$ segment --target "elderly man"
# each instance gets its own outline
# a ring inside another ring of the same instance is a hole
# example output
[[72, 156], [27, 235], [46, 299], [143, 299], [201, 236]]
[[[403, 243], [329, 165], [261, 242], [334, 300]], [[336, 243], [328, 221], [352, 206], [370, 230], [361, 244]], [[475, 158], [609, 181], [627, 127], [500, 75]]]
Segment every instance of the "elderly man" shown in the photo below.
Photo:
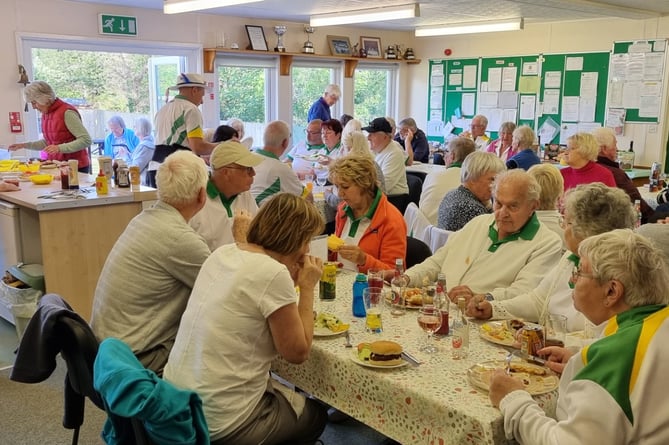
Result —
[[466, 137], [472, 139], [475, 143], [477, 151], [485, 151], [487, 147], [490, 142], [490, 138], [485, 134], [487, 128], [488, 122], [487, 118], [483, 115], [475, 115], [470, 124], [470, 131], [466, 131], [460, 134], [461, 137]]
[[205, 91], [206, 83], [201, 75], [193, 73], [182, 73], [177, 76], [177, 84], [169, 88], [180, 92], [173, 100], [165, 105], [155, 115], [156, 147], [152, 161], [149, 165], [149, 184], [155, 186], [154, 178], [157, 167], [164, 159], [168, 155], [178, 149], [189, 149], [199, 155], [208, 155], [217, 144], [208, 142], [204, 139], [203, 120], [198, 106], [202, 104]]
[[639, 191], [634, 185], [632, 181], [627, 175], [619, 166], [617, 159], [617, 142], [614, 131], [609, 128], [601, 127], [593, 130], [592, 133], [599, 146], [599, 152], [596, 162], [606, 168], [612, 173], [616, 186], [626, 192], [629, 196], [632, 203], [636, 200], [639, 200], [641, 205], [642, 221], [645, 224], [654, 211], [641, 196]]
[[561, 258], [562, 244], [559, 236], [538, 221], [535, 212], [539, 204], [540, 188], [535, 179], [523, 170], [504, 171], [496, 177], [493, 192], [494, 200], [493, 215], [482, 215], [475, 218], [460, 230], [450, 235], [446, 244], [425, 261], [407, 270], [410, 283], [420, 286], [426, 276], [431, 281], [435, 281], [439, 272], [445, 273], [449, 289], [448, 294], [453, 301], [458, 297], [470, 298], [474, 295], [488, 299], [506, 299], [531, 290], [538, 284], [544, 275]]
[[[258, 207], [250, 190], [255, 174], [254, 168], [263, 161], [263, 157], [250, 151], [238, 141], [228, 140], [217, 146], [212, 153], [210, 159], [211, 175], [206, 189], [208, 198], [204, 208], [191, 220], [190, 224], [205, 240], [209, 248], [213, 251], [222, 245], [245, 240], [246, 227], [253, 216], [257, 213]], [[233, 227], [233, 221], [239, 225]]]
[[255, 152], [266, 159], [256, 167], [251, 193], [259, 207], [266, 199], [279, 192], [285, 192], [301, 196], [305, 189], [297, 176], [289, 166], [281, 162], [280, 158], [286, 150], [290, 142], [290, 128], [284, 121], [272, 121], [266, 127], [263, 136], [263, 148]]
[[375, 161], [380, 167], [384, 176], [387, 195], [391, 195], [408, 194], [408, 187], [404, 159], [404, 155], [399, 145], [392, 140], [392, 128], [389, 122], [383, 116], [375, 119], [368, 126], [361, 129], [367, 131], [371, 149], [375, 154]]
[[313, 103], [308, 111], [307, 122], [310, 122], [315, 119], [319, 119], [324, 122], [332, 119], [330, 109], [339, 99], [341, 95], [341, 91], [338, 85], [334, 84], [329, 84], [320, 98]]
[[301, 180], [308, 174], [314, 174], [314, 165], [317, 160], [318, 155], [325, 149], [325, 145], [322, 140], [321, 129], [323, 121], [320, 119], [316, 119], [308, 123], [306, 130], [306, 140], [301, 141], [293, 147], [286, 157], [292, 168]]
[[417, 125], [414, 119], [409, 117], [401, 120], [398, 126], [398, 133], [394, 139], [397, 143], [401, 145], [408, 155], [407, 165], [411, 165], [415, 161], [424, 163], [428, 163], [429, 159], [429, 147], [426, 135], [422, 130], [418, 129]]
[[448, 169], [441, 171], [434, 171], [428, 174], [425, 178], [419, 203], [419, 207], [432, 225], [437, 225], [438, 208], [445, 194], [451, 190], [457, 188], [461, 183], [460, 175], [462, 164], [467, 156], [476, 150], [475, 144], [471, 139], [463, 138], [454, 138], [449, 141], [447, 160]]
[[116, 337], [127, 343], [144, 366], [161, 374], [175, 339], [179, 322], [202, 264], [210, 254], [210, 250], [202, 238], [188, 225], [188, 221], [203, 208], [206, 200], [207, 168], [202, 160], [190, 152], [180, 151], [169, 156], [159, 168], [156, 179], [158, 184], [158, 202], [135, 217], [128, 225], [115, 244], [108, 256], [99, 278], [95, 292], [91, 321], [91, 326], [98, 339]]

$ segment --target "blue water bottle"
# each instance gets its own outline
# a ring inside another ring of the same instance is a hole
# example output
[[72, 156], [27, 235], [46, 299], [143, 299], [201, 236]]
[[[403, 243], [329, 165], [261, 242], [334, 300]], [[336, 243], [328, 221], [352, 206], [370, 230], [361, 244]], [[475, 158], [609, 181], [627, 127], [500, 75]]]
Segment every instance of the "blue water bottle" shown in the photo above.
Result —
[[365, 317], [366, 315], [365, 307], [363, 299], [363, 292], [368, 286], [366, 274], [358, 273], [355, 281], [353, 284], [352, 312], [355, 317]]

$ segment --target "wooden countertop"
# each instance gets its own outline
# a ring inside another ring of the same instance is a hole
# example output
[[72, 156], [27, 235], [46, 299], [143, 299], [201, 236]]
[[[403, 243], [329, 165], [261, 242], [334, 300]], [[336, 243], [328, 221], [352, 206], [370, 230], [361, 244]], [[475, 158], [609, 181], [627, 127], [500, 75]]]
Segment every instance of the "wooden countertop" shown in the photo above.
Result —
[[[156, 189], [141, 186], [139, 191], [132, 191], [128, 188], [110, 188], [107, 195], [98, 196], [95, 191], [94, 176], [86, 174], [79, 174], [80, 187], [80, 191], [62, 191], [59, 179], [55, 178], [51, 184], [45, 185], [36, 185], [29, 181], [20, 183], [20, 190], [11, 192], [0, 192], [0, 200], [9, 202], [38, 211], [45, 211], [61, 209], [96, 206], [128, 202], [138, 202], [158, 199]], [[57, 198], [49, 198], [48, 195], [61, 195]], [[59, 192], [65, 192], [62, 196]]]

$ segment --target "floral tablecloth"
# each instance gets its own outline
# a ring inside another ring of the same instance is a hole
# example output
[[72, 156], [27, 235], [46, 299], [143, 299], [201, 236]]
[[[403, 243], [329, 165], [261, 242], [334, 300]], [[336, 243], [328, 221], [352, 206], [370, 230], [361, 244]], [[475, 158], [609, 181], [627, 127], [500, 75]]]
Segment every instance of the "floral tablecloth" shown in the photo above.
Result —
[[[416, 311], [409, 310], [401, 317], [392, 317], [387, 309], [383, 315], [384, 333], [371, 334], [364, 332], [364, 319], [352, 317], [351, 298], [354, 273], [340, 272], [337, 279], [337, 298], [331, 302], [317, 301], [315, 310], [333, 313], [345, 321], [351, 323], [350, 332], [354, 348], [345, 348], [343, 335], [315, 338], [310, 358], [302, 365], [294, 365], [280, 359], [274, 362], [273, 370], [276, 374], [305, 391], [403, 444], [495, 444], [516, 443], [505, 439], [501, 413], [491, 406], [487, 393], [471, 386], [467, 378], [467, 369], [473, 365], [487, 360], [504, 359], [507, 353], [505, 349], [485, 341], [478, 336], [478, 324], [473, 324], [470, 336], [470, 349], [468, 359], [458, 360], [451, 359], [450, 336], [435, 341], [441, 351], [435, 354], [420, 353], [419, 348], [427, 336], [419, 327], [416, 320]], [[373, 369], [358, 365], [350, 358], [358, 351], [355, 347], [359, 342], [387, 339], [401, 343], [404, 349], [422, 361], [419, 367], [408, 366], [392, 369]], [[554, 416], [557, 391], [536, 397], [548, 414]]]

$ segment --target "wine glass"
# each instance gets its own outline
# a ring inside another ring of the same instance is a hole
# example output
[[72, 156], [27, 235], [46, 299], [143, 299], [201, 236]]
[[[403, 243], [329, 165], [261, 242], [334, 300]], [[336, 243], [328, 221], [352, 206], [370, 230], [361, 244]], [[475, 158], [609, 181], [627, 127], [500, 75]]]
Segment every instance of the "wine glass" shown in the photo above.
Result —
[[328, 172], [327, 168], [322, 170], [318, 170], [316, 176], [316, 182], [319, 187], [320, 191], [322, 192], [325, 185], [326, 185], [328, 177]]
[[433, 343], [432, 338], [434, 333], [441, 327], [442, 319], [440, 310], [433, 305], [424, 305], [419, 309], [417, 319], [418, 324], [427, 334], [427, 339], [426, 343], [420, 350], [427, 353], [434, 353], [438, 352], [438, 348]]

